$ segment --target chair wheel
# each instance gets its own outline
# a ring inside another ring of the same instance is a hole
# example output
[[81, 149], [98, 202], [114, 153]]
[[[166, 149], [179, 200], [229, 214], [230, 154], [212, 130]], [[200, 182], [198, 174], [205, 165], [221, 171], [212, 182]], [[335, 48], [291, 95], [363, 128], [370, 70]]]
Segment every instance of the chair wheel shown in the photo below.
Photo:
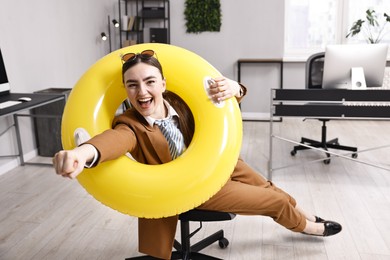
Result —
[[323, 160], [323, 163], [327, 165], [331, 163], [329, 162], [332, 160], [329, 159], [325, 159], [327, 160]]
[[222, 249], [228, 248], [226, 247], [229, 245], [229, 241], [225, 238], [223, 238], [219, 240], [219, 247]]
[[291, 156], [295, 156], [297, 152], [296, 150], [293, 150], [290, 152]]
[[354, 153], [350, 156], [353, 158], [357, 158], [358, 156], [358, 154], [356, 153]]

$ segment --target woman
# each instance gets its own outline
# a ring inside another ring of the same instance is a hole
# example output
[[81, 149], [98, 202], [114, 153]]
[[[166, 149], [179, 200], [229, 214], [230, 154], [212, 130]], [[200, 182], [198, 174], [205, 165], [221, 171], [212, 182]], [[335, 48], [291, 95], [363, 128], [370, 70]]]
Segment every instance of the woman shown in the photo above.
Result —
[[[140, 163], [151, 164], [161, 164], [171, 161], [189, 145], [194, 131], [194, 123], [190, 110], [182, 100], [176, 95], [166, 91], [166, 83], [161, 65], [155, 57], [153, 50], [147, 50], [137, 54], [130, 53], [123, 56], [124, 63], [122, 69], [123, 82], [132, 107], [123, 114], [115, 118], [111, 129], [94, 137], [85, 143], [71, 150], [61, 151], [54, 156], [53, 161], [56, 173], [64, 177], [74, 178], [86, 167], [94, 166], [102, 162], [114, 159], [128, 152]], [[293, 231], [318, 236], [329, 236], [340, 232], [342, 228], [340, 224], [332, 221], [327, 221], [303, 211], [292, 197], [266, 180], [239, 158], [236, 166], [228, 181], [217, 194], [198, 207], [200, 209], [222, 211], [248, 215], [262, 215], [272, 217], [276, 222]], [[139, 251], [160, 258], [169, 259], [171, 254], [178, 218], [178, 216], [158, 219], [139, 219]], [[222, 77], [218, 77], [211, 83], [209, 95], [213, 101], [218, 102], [235, 97], [239, 102], [246, 92], [245, 87], [232, 80]], [[173, 129], [180, 132], [177, 148], [164, 135], [166, 131], [159, 128], [160, 120], [168, 118], [174, 124]]]

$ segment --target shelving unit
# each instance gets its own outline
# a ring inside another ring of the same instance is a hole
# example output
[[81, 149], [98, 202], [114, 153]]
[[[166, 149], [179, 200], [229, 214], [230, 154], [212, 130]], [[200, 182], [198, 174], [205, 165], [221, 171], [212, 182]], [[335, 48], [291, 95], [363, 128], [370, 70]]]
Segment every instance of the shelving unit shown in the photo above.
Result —
[[119, 13], [120, 19], [120, 33], [119, 37], [120, 43], [120, 47], [141, 43], [151, 42], [170, 43], [170, 7], [169, 0], [118, 0]]

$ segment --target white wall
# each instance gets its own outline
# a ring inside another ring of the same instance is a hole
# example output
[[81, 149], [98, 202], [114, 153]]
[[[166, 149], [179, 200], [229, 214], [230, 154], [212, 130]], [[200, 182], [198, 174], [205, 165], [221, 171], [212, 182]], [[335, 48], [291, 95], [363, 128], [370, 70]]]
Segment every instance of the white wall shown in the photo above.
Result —
[[[98, 59], [108, 52], [108, 46], [106, 42], [101, 42], [99, 38], [100, 32], [107, 31], [107, 14], [115, 14], [117, 0], [36, 0], [32, 1], [16, 0], [9, 1], [1, 0], [0, 9], [0, 45], [5, 63], [12, 92], [32, 92], [47, 88], [71, 88], [86, 69]], [[22, 118], [21, 122], [23, 147], [25, 154], [35, 150], [35, 145], [33, 141], [30, 120]], [[7, 154], [13, 154], [17, 151], [14, 131], [9, 131], [0, 137], [0, 155]], [[10, 158], [2, 158], [0, 162], [0, 174], [17, 165], [17, 160]], [[13, 123], [11, 116], [7, 118], [0, 118], [0, 133]]]
[[[100, 41], [100, 33], [107, 30], [107, 14], [118, 19], [118, 0], [36, 0], [32, 1], [16, 0], [1, 0], [0, 9], [0, 45], [11, 85], [12, 92], [32, 92], [47, 88], [71, 88], [83, 73], [97, 60], [108, 53], [108, 42]], [[202, 56], [215, 66], [225, 76], [236, 79], [236, 61], [240, 58], [281, 58], [283, 54], [284, 12], [284, 0], [269, 1], [263, 0], [245, 0], [239, 1], [221, 0], [222, 12], [222, 25], [221, 32], [208, 32], [197, 34], [185, 34], [184, 7], [184, 0], [171, 0], [171, 44], [177, 45], [195, 52]], [[16, 151], [15, 135], [10, 131], [0, 137], [0, 154], [8, 154]], [[35, 144], [31, 141], [32, 131], [28, 121], [24, 123], [27, 129], [22, 139], [24, 150], [26, 154], [36, 149]], [[0, 173], [17, 164], [13, 159], [0, 159]], [[12, 118], [0, 118], [0, 133], [12, 122]], [[246, 73], [243, 82], [250, 87], [256, 87], [246, 83], [260, 76]], [[112, 44], [118, 46], [117, 39]]]
[[107, 52], [106, 43], [100, 41], [99, 33], [107, 28], [107, 14], [112, 11], [115, 1], [99, 0], [59, 0], [55, 1], [45, 0], [24, 1], [20, 0], [11, 1], [3, 1], [0, 11], [0, 30], [1, 34], [0, 43], [6, 65], [9, 80], [12, 85], [12, 92], [29, 92], [48, 87], [72, 87], [75, 82], [90, 65]]
[[283, 56], [284, 40], [284, 0], [279, 0], [270, 1], [262, 0], [243, 0], [239, 1], [225, 0], [221, 0], [222, 18], [222, 26], [220, 32], [206, 32], [198, 34], [189, 34], [185, 33], [184, 10], [183, 0], [171, 0], [171, 12], [172, 16], [171, 23], [171, 43], [186, 48], [199, 54], [211, 63], [223, 74], [228, 77], [236, 79], [236, 61], [240, 58], [280, 58]]

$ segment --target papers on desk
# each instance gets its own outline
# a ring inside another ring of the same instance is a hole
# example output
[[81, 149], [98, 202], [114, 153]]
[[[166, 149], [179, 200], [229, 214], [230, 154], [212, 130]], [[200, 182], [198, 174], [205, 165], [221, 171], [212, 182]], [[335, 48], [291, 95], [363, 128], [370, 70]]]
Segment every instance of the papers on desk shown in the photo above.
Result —
[[6, 101], [1, 103], [0, 104], [0, 109], [2, 109], [16, 105], [22, 103], [21, 101]]

